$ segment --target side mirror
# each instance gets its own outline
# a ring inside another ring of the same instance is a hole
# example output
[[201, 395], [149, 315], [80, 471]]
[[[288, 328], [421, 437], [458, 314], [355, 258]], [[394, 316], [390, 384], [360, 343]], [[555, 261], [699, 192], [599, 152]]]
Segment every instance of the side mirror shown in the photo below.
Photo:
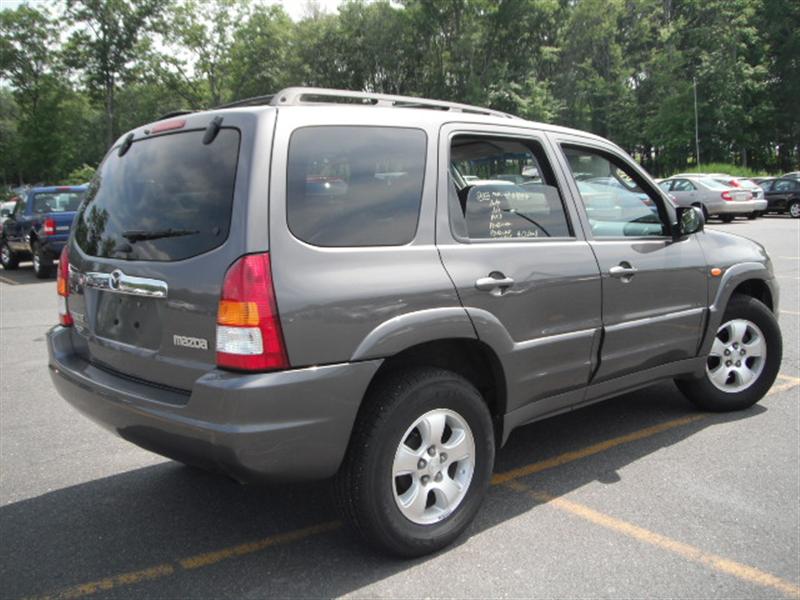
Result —
[[681, 207], [677, 208], [677, 216], [678, 220], [677, 227], [678, 233], [683, 236], [698, 233], [704, 229], [705, 219], [701, 208], [693, 206]]

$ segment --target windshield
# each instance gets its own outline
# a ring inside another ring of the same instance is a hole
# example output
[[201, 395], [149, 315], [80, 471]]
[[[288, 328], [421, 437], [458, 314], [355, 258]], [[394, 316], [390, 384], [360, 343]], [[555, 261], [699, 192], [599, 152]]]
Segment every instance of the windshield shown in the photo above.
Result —
[[180, 260], [206, 252], [222, 244], [228, 236], [240, 137], [237, 129], [223, 128], [211, 145], [202, 144], [203, 131], [192, 131], [135, 141], [127, 152], [120, 158], [116, 149], [110, 152], [90, 186], [88, 197], [77, 218], [75, 236], [78, 247], [91, 256], [160, 261]]
[[77, 211], [85, 195], [85, 192], [73, 191], [67, 191], [65, 192], [54, 192], [38, 193], [34, 195], [33, 202], [33, 209], [35, 213], [41, 213], [72, 212]]

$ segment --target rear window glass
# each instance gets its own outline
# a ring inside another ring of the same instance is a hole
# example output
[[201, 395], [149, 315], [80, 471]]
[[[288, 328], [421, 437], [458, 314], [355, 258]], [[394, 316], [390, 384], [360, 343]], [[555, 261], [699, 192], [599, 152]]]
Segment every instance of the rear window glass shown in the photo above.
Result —
[[109, 154], [90, 186], [85, 204], [81, 208], [76, 222], [75, 239], [82, 251], [92, 256], [125, 258], [135, 260], [168, 261], [180, 260], [203, 253], [221, 245], [228, 236], [240, 139], [238, 130], [224, 127], [210, 145], [202, 145], [203, 131], [190, 131], [135, 141], [127, 152], [120, 158], [116, 148]]
[[85, 194], [84, 192], [74, 191], [68, 192], [38, 193], [34, 195], [33, 204], [33, 211], [39, 213], [72, 212], [78, 210]]
[[379, 127], [320, 126], [300, 129], [293, 134], [290, 142], [288, 162], [287, 214], [289, 228], [296, 237], [313, 245], [330, 247], [402, 245], [411, 241], [416, 231], [421, 199], [426, 151], [426, 134], [419, 129]]

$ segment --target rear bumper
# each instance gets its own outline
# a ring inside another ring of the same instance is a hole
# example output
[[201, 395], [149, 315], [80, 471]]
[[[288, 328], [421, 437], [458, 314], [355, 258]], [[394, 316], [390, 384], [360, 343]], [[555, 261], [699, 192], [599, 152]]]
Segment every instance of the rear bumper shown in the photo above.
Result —
[[341, 463], [362, 397], [381, 361], [377, 360], [258, 374], [242, 374], [213, 370], [198, 379], [189, 394], [163, 389], [98, 369], [74, 352], [69, 329], [57, 326], [48, 332], [49, 368], [52, 380], [60, 395], [89, 418], [138, 446], [179, 461], [221, 471], [240, 481], [268, 481], [320, 479], [334, 475]]
[[714, 205], [714, 210], [712, 214], [750, 214], [754, 212], [766, 210], [767, 206], [767, 200], [750, 200], [748, 201], [728, 201]]
[[38, 239], [38, 243], [47, 257], [55, 259], [59, 256], [67, 241], [67, 239], [55, 239], [44, 237]]

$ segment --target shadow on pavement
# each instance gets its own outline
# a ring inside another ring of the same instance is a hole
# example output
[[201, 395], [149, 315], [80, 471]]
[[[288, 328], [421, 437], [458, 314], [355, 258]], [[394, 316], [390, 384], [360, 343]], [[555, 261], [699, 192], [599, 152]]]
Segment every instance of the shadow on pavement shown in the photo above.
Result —
[[[0, 583], [4, 598], [46, 593], [125, 572], [134, 571], [195, 555], [336, 519], [329, 482], [248, 488], [216, 475], [168, 462], [58, 490], [0, 507], [1, 556]], [[297, 542], [279, 545], [187, 574], [176, 567], [176, 573], [153, 582], [112, 589], [113, 597], [174, 596], [228, 597], [259, 596], [327, 597], [349, 593], [431, 559], [403, 561], [383, 557], [363, 546], [344, 528]], [[495, 471], [499, 473], [695, 412], [671, 383], [659, 385], [519, 429], [498, 454]], [[751, 417], [767, 409], [759, 405], [747, 411], [728, 415], [714, 415], [525, 479], [526, 483], [560, 496], [596, 480], [612, 485], [620, 479], [619, 471], [632, 462], [720, 423]], [[539, 508], [534, 499], [501, 487], [493, 487], [469, 534], [474, 534]]]
[[39, 279], [34, 275], [32, 263], [26, 263], [24, 262], [20, 264], [18, 269], [11, 271], [0, 268], [0, 285], [14, 285], [37, 284], [48, 284], [55, 285], [55, 274], [51, 277], [47, 279]]

